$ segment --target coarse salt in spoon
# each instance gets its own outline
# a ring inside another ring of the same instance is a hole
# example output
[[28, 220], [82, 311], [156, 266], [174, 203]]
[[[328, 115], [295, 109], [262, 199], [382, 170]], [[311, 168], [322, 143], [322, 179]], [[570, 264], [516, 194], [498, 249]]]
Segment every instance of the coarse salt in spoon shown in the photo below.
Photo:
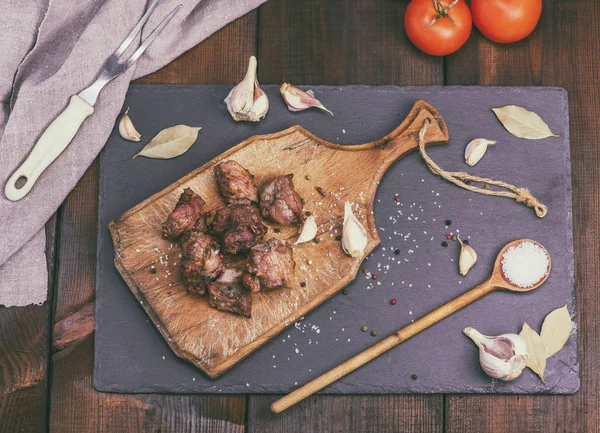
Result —
[[399, 330], [350, 359], [273, 403], [270, 409], [275, 413], [279, 413], [355, 370], [394, 347], [494, 290], [501, 289], [517, 292], [527, 292], [535, 289], [545, 282], [551, 270], [551, 261], [549, 253], [541, 244], [529, 239], [520, 239], [505, 245], [497, 256], [491, 276], [486, 281], [405, 327]]

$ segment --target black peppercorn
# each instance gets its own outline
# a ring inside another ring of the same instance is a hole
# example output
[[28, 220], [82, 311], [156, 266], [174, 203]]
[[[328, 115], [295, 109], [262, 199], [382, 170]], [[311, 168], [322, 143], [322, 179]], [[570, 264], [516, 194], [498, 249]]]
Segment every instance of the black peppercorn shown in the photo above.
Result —
[[452, 221], [448, 219], [448, 220], [445, 221], [446, 226], [450, 226], [452, 223]]
[[315, 238], [314, 241], [315, 245], [316, 244], [320, 243], [320, 239], [319, 238]]
[[152, 267], [151, 267], [150, 271], [152, 274], [156, 274], [157, 272], [156, 268]]
[[395, 249], [394, 252], [394, 254], [399, 255], [400, 254], [400, 250], [399, 249]]
[[310, 216], [311, 216], [311, 212], [310, 211], [306, 211], [305, 214], [307, 217]]
[[280, 233], [281, 231], [281, 229], [279, 228], [275, 228], [274, 231], [276, 233]]
[[449, 244], [445, 241], [444, 241], [440, 244], [444, 247], [447, 247], [448, 245]]
[[371, 333], [372, 336], [377, 336], [377, 331], [373, 330]]
[[466, 245], [469, 245], [469, 241], [470, 240], [466, 239], [462, 242]]
[[337, 235], [335, 238], [336, 241], [341, 241], [342, 237], [341, 235]]
[[304, 281], [300, 283], [301, 288], [302, 287], [306, 287], [306, 281], [305, 283]]
[[342, 294], [347, 295], [348, 293], [347, 289], [345, 288], [342, 290]]
[[412, 380], [417, 380], [417, 376], [416, 374], [412, 374], [411, 377]]

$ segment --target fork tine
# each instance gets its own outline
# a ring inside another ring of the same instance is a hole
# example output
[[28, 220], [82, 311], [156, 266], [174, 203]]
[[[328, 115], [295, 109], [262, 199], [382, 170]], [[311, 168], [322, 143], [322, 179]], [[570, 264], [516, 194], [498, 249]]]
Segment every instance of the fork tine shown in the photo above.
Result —
[[116, 58], [120, 58], [121, 56], [131, 43], [140, 31], [149, 18], [151, 14], [161, 0], [154, 0], [148, 8], [147, 10], [139, 21], [122, 43], [117, 49], [114, 54]]
[[133, 54], [126, 62], [128, 68], [139, 58], [152, 43], [181, 7], [182, 5], [180, 4], [171, 11], [143, 42], [142, 44]]

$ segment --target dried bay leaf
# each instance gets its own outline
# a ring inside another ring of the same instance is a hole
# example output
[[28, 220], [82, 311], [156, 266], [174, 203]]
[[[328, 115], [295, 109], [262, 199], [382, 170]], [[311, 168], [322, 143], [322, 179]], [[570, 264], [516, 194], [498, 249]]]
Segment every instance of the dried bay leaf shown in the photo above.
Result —
[[540, 139], [550, 137], [559, 137], [551, 131], [547, 124], [543, 121], [539, 115], [522, 107], [513, 105], [506, 106], [492, 109], [502, 124], [509, 132], [517, 137], [525, 139]]
[[559, 351], [566, 343], [571, 333], [572, 327], [572, 321], [566, 305], [553, 311], [546, 316], [542, 326], [540, 336], [545, 348], [546, 358], [550, 357]]
[[197, 138], [200, 127], [192, 127], [185, 125], [177, 125], [172, 127], [164, 129], [157, 134], [140, 152], [133, 157], [134, 159], [139, 156], [156, 159], [170, 159], [182, 155], [193, 145]]
[[527, 357], [525, 361], [526, 366], [530, 368], [534, 372], [541, 378], [542, 382], [544, 382], [543, 374], [546, 366], [546, 357], [544, 345], [540, 336], [526, 323], [524, 323], [522, 330], [519, 335], [524, 339], [527, 345]]

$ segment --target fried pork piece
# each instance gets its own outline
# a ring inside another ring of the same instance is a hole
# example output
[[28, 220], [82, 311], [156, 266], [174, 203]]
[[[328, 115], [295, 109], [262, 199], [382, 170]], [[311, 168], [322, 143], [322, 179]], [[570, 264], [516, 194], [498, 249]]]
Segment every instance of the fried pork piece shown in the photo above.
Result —
[[182, 267], [182, 274], [188, 290], [191, 293], [202, 295], [206, 292], [206, 284], [214, 280], [220, 275], [221, 267], [220, 248], [218, 244], [210, 235], [206, 234], [206, 224], [202, 216], [190, 231], [185, 232], [181, 238], [181, 242], [183, 250]]
[[217, 184], [221, 193], [229, 204], [249, 204], [258, 202], [258, 192], [252, 176], [247, 170], [235, 161], [231, 160], [218, 164], [214, 169]]
[[225, 269], [220, 277], [216, 281], [208, 283], [209, 298], [209, 302], [211, 306], [220, 310], [235, 313], [247, 318], [251, 318], [252, 299], [249, 291], [241, 284], [241, 272], [233, 269]]
[[286, 287], [290, 287], [293, 281], [295, 264], [291, 248], [283, 241], [274, 239], [270, 239], [267, 243], [258, 245], [251, 248], [249, 257], [247, 263], [247, 271], [243, 276], [244, 285], [251, 291], [256, 292]]
[[211, 225], [212, 232], [219, 237], [223, 251], [230, 254], [237, 254], [246, 252], [253, 246], [261, 242], [267, 231], [267, 227], [262, 222], [255, 207], [248, 205], [236, 204], [238, 205], [231, 205], [218, 211]]
[[301, 198], [294, 188], [293, 179], [293, 174], [288, 174], [274, 179], [263, 187], [260, 194], [260, 207], [263, 217], [267, 218], [284, 225], [302, 221], [302, 205]]
[[163, 224], [163, 235], [169, 239], [175, 240], [181, 236], [185, 231], [191, 229], [201, 215], [201, 211], [205, 203], [203, 199], [189, 188], [185, 188], [175, 208], [171, 213]]

